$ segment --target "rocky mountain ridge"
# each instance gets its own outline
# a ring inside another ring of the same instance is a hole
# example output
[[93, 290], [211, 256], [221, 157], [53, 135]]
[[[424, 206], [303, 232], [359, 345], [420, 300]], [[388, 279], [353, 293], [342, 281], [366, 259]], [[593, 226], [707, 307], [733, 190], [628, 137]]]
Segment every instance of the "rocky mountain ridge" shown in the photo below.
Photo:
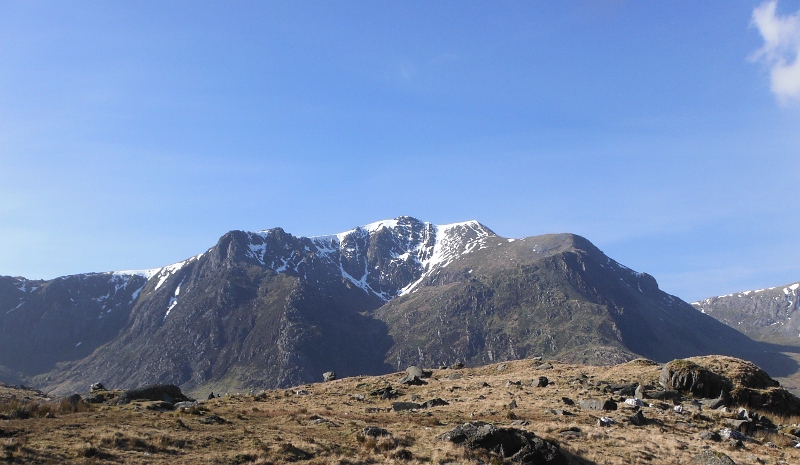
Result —
[[557, 234], [517, 239], [502, 238], [476, 221], [438, 226], [405, 216], [322, 237], [296, 237], [278, 228], [258, 232], [230, 231], [206, 252], [179, 263], [152, 270], [86, 274], [41, 281], [0, 276], [0, 375], [11, 381], [22, 380], [60, 392], [69, 392], [96, 380], [120, 388], [157, 382], [177, 384], [192, 392], [288, 386], [318, 380], [323, 372], [333, 370], [343, 376], [387, 373], [412, 364], [434, 366], [461, 361], [471, 366], [544, 354], [570, 361], [609, 364], [642, 356], [663, 361], [686, 356], [719, 353], [751, 359], [772, 373], [795, 370], [797, 365], [660, 290], [653, 277], [621, 266], [579, 235]]
[[755, 339], [772, 342], [796, 345], [800, 345], [800, 281], [790, 284], [763, 289], [747, 291], [709, 298], [692, 303], [695, 308], [742, 332]]

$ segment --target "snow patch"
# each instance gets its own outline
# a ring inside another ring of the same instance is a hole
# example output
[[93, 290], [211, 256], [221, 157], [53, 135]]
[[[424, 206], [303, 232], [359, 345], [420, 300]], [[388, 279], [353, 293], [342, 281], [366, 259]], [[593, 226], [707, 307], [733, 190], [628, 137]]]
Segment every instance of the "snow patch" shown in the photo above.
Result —
[[173, 295], [170, 300], [164, 319], [165, 320], [173, 308], [177, 305], [178, 301], [178, 298], [180, 294], [180, 289], [185, 279], [185, 277], [178, 285], [175, 290]]

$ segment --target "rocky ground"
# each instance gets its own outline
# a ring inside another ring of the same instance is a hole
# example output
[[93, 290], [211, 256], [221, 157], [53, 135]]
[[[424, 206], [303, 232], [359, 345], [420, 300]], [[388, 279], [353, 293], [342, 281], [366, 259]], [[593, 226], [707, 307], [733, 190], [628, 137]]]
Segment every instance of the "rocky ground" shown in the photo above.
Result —
[[90, 394], [50, 400], [45, 393], [8, 386], [0, 387], [0, 461], [11, 463], [154, 463], [188, 464], [305, 463], [330, 464], [403, 463], [444, 463], [663, 464], [686, 463], [715, 464], [800, 464], [800, 413], [796, 401], [753, 365], [726, 357], [698, 357], [661, 366], [644, 359], [610, 367], [572, 365], [528, 359], [480, 367], [419, 370], [374, 377], [353, 377], [281, 390], [247, 393], [231, 393], [198, 402], [182, 401], [173, 389], [156, 389], [122, 392], [95, 386]]

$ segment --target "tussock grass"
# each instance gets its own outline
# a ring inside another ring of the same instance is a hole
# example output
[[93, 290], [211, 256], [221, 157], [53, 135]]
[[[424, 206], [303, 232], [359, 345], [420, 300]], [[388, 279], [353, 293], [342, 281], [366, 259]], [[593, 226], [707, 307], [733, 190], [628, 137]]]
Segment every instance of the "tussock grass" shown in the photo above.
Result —
[[0, 402], [0, 418], [11, 419], [19, 419], [40, 418], [49, 415], [55, 415], [68, 414], [87, 411], [91, 409], [91, 405], [82, 401], [74, 402], [67, 398], [54, 401], [45, 401], [29, 399], [8, 399]]

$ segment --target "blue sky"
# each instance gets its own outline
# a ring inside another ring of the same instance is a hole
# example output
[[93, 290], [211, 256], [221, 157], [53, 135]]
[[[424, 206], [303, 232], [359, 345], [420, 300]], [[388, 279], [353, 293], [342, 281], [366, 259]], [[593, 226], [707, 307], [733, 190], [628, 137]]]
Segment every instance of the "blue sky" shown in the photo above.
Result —
[[279, 226], [296, 235], [326, 235], [402, 214], [441, 224], [477, 219], [507, 238], [565, 231], [583, 235], [620, 263], [655, 276], [664, 290], [687, 300], [800, 280], [800, 220], [795, 203], [800, 199], [800, 19], [800, 1], [542, 2], [397, 1], [333, 2], [0, 2], [0, 275], [47, 278], [83, 272], [151, 268], [167, 265], [204, 251], [229, 229], [259, 230]]

